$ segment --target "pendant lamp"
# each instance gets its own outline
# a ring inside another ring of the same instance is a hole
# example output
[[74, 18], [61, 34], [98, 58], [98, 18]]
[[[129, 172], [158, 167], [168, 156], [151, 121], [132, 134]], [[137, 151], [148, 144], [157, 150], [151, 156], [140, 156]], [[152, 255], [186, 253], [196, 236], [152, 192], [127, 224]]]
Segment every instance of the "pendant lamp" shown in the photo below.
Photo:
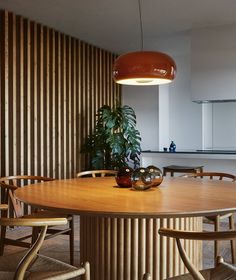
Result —
[[140, 0], [138, 0], [139, 6], [140, 29], [141, 31], [141, 51], [132, 52], [121, 55], [115, 60], [113, 67], [113, 78], [116, 83], [128, 85], [159, 85], [169, 83], [175, 78], [176, 72], [176, 65], [174, 61], [171, 57], [166, 54], [160, 52], [154, 51], [143, 51], [143, 29], [142, 22], [141, 5]]

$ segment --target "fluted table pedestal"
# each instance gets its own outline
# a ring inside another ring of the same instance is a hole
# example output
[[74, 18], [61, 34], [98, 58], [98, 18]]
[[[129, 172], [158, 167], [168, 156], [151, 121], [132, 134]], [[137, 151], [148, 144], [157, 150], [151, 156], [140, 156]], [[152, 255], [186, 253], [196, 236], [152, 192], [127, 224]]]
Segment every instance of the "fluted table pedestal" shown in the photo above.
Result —
[[[175, 243], [173, 239], [165, 238], [159, 236], [158, 231], [159, 227], [168, 227], [178, 229], [192, 230], [196, 231], [202, 229], [202, 218], [151, 219], [139, 218], [107, 218], [101, 217], [81, 216], [80, 225], [81, 230], [80, 243], [81, 261], [89, 260], [91, 267], [91, 279], [102, 280], [140, 280], [145, 272], [150, 272], [153, 280], [160, 280], [187, 272], [181, 260]], [[201, 268], [201, 242], [195, 241], [186, 241], [185, 248], [196, 267]]]

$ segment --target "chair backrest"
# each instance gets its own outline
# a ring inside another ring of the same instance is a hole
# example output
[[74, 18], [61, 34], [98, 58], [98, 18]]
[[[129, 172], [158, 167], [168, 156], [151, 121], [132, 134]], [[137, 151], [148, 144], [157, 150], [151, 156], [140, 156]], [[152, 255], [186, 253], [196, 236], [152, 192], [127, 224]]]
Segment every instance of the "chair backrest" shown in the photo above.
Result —
[[88, 170], [90, 171], [85, 171], [77, 173], [77, 177], [99, 177], [110, 176], [114, 176], [118, 173], [117, 172], [116, 170]]
[[26, 206], [22, 203], [17, 200], [14, 195], [14, 191], [18, 188], [25, 186], [25, 185], [37, 183], [45, 181], [51, 181], [55, 179], [40, 176], [22, 175], [15, 175], [17, 176], [12, 176], [4, 177], [0, 178], [0, 187], [2, 191], [1, 193], [2, 197], [1, 196], [2, 203], [7, 204], [8, 204], [10, 213], [10, 216], [14, 216], [18, 218], [22, 216], [25, 212], [28, 213], [29, 211], [28, 207]]
[[0, 210], [7, 210], [8, 209], [8, 205], [6, 204], [0, 204]]
[[236, 176], [232, 174], [220, 172], [200, 172], [198, 173], [185, 174], [181, 177], [187, 177], [198, 178], [202, 178], [223, 180], [229, 179], [231, 181], [236, 181]]
[[[192, 263], [187, 255], [186, 251], [185, 251], [181, 242], [181, 239], [188, 240], [231, 240], [236, 238], [236, 231], [208, 232], [188, 232], [179, 230], [175, 230], [166, 228], [162, 228], [159, 230], [159, 234], [166, 237], [175, 238], [180, 255], [180, 256], [188, 270], [195, 280], [205, 280], [205, 279], [202, 275]], [[217, 278], [218, 279], [236, 279], [236, 271], [234, 267], [232, 266], [231, 272], [230, 276], [232, 277], [232, 273], [233, 274], [233, 278], [229, 278], [225, 277]], [[218, 258], [217, 256], [217, 264], [223, 263], [223, 258], [219, 256]], [[225, 273], [228, 274], [227, 270]], [[224, 273], [224, 271], [221, 272]]]

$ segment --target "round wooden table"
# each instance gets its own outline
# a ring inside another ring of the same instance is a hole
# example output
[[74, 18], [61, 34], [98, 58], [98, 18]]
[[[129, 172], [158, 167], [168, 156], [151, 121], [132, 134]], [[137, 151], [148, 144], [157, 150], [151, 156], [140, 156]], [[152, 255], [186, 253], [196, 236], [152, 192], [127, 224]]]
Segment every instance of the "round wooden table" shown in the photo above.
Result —
[[[91, 279], [108, 279], [112, 280], [121, 279], [127, 280], [132, 279], [141, 279], [143, 272], [151, 272], [153, 279], [163, 279], [186, 272], [179, 258], [177, 250], [173, 240], [159, 237], [158, 232], [159, 227], [168, 227], [189, 230], [202, 230], [202, 217], [236, 211], [236, 186], [233, 182], [183, 178], [166, 178], [158, 188], [154, 188], [144, 191], [138, 191], [116, 187], [115, 179], [110, 177], [103, 178], [80, 178], [45, 182], [18, 189], [15, 193], [18, 199], [28, 204], [45, 209], [55, 210], [64, 213], [80, 215], [80, 223], [81, 261], [89, 260], [91, 267]], [[196, 266], [201, 267], [201, 243], [194, 241], [186, 241], [185, 246], [190, 258]]]

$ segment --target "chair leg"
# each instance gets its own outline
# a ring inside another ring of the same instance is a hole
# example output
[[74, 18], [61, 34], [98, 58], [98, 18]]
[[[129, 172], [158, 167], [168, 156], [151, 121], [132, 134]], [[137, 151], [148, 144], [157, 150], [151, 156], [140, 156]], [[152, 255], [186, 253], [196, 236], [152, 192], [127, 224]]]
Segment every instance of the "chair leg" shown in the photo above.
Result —
[[[219, 254], [219, 241], [214, 241], [214, 250], [215, 266], [217, 263], [216, 264], [217, 257]], [[220, 217], [221, 216], [217, 215], [214, 222], [215, 232], [221, 231], [220, 230]]]
[[70, 255], [70, 264], [73, 265], [74, 265], [74, 219], [72, 215], [72, 218], [70, 222], [69, 221], [69, 225], [71, 230], [69, 235], [69, 239]]
[[[236, 259], [236, 247], [235, 240], [230, 240], [231, 244], [231, 250], [232, 264], [234, 264]], [[229, 218], [229, 229], [233, 231], [235, 230], [234, 219], [234, 215], [232, 214]]]
[[90, 265], [87, 261], [84, 265], [85, 270], [85, 274], [83, 278], [82, 279], [86, 280], [90, 280]]
[[[8, 227], [4, 226], [1, 226], [0, 244], [0, 255], [1, 257], [4, 253], [5, 242], [6, 234], [6, 228]], [[6, 218], [8, 214], [7, 209], [6, 211], [2, 211], [1, 213], [1, 217]]]
[[4, 253], [4, 251], [5, 243], [4, 245], [6, 234], [6, 226], [1, 226], [1, 230], [0, 243], [0, 255], [1, 257]]
[[34, 227], [33, 226], [32, 231], [31, 245], [33, 245], [36, 241], [39, 235], [40, 231], [38, 227]]

